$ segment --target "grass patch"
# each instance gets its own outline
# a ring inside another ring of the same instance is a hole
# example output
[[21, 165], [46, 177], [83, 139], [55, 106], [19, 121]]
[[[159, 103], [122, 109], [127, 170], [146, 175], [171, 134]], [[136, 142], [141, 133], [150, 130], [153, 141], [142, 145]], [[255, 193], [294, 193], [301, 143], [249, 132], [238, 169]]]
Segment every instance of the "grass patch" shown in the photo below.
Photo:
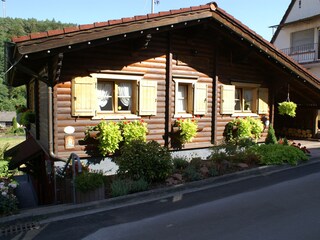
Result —
[[0, 137], [0, 149], [4, 147], [7, 144], [9, 144], [8, 150], [9, 149], [17, 145], [22, 142], [26, 139], [25, 136], [5, 136], [5, 135]]

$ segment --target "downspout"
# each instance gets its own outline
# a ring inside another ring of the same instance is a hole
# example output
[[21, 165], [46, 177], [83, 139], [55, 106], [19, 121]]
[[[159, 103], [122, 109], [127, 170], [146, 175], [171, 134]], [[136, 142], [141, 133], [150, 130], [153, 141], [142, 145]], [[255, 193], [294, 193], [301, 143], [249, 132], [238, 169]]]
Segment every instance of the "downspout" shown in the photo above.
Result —
[[[72, 161], [73, 179], [73, 200], [75, 204], [76, 202], [75, 184], [74, 186], [75, 179], [75, 159], [77, 160], [78, 168], [79, 172], [81, 172], [81, 164], [80, 159], [76, 154], [72, 153], [67, 161], [64, 159], [57, 156], [54, 152], [54, 138], [53, 117], [53, 86], [49, 84], [48, 87], [48, 125], [49, 154], [50, 158], [54, 160], [55, 161], [59, 161], [66, 162], [68, 165], [70, 161]], [[54, 201], [56, 204], [57, 200], [57, 193], [56, 180], [56, 176], [55, 171], [53, 171], [54, 177]], [[63, 171], [65, 171], [65, 170], [67, 166], [66, 165]]]
[[171, 127], [171, 115], [172, 117], [171, 109], [171, 105], [172, 81], [172, 67], [171, 38], [171, 33], [169, 32], [167, 36], [168, 41], [167, 42], [167, 46], [166, 65], [166, 85], [165, 92], [166, 90], [165, 109], [165, 133], [164, 138], [166, 148], [167, 147], [169, 147], [169, 142]]
[[[50, 159], [51, 157], [54, 161], [56, 160], [61, 161], [65, 161], [62, 159], [57, 157], [54, 152], [53, 149], [54, 149], [53, 144], [54, 144], [53, 137], [53, 119], [52, 121], [53, 116], [52, 111], [53, 113], [53, 99], [52, 95], [53, 93], [52, 89], [53, 87], [49, 85], [48, 86], [48, 129], [49, 153]], [[53, 172], [54, 176], [54, 203], [57, 203], [57, 194], [56, 175], [54, 170]]]

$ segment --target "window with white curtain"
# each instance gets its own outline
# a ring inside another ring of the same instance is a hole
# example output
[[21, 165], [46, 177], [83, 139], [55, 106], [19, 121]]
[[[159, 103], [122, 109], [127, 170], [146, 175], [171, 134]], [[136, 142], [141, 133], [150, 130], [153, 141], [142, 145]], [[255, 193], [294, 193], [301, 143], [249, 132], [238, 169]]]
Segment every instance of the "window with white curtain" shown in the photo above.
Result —
[[133, 81], [106, 81], [98, 80], [97, 87], [97, 100], [98, 108], [99, 112], [115, 112], [113, 113], [122, 112], [131, 112], [132, 108], [132, 95]]
[[97, 85], [97, 96], [98, 102], [97, 100], [98, 108], [101, 111], [113, 111], [113, 98], [112, 100], [113, 92], [113, 84], [109, 82], [98, 82]]
[[177, 98], [177, 112], [180, 113], [187, 113], [188, 94], [188, 86], [185, 84], [180, 84], [178, 85]]

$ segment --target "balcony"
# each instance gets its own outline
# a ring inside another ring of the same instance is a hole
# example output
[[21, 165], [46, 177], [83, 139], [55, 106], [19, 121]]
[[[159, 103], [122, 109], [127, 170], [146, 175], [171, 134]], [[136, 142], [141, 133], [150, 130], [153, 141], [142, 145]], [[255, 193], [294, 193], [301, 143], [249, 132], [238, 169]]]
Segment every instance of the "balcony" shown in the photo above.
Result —
[[299, 63], [305, 64], [308, 63], [312, 63], [317, 62], [320, 60], [319, 57], [319, 44], [317, 43], [313, 44], [310, 44], [293, 47], [289, 48], [281, 49], [282, 52], [291, 57]]

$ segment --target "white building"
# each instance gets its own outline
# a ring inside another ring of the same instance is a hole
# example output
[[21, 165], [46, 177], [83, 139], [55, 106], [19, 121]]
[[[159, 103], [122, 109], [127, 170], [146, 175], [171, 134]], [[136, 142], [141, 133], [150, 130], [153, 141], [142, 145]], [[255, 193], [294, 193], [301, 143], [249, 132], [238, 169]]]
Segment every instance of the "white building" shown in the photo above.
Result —
[[[276, 47], [286, 54], [290, 56], [305, 67], [312, 73], [320, 78], [320, 0], [292, 0], [285, 13], [272, 38], [271, 41]], [[320, 128], [320, 110], [318, 110], [318, 128]]]
[[320, 66], [319, 45], [319, 41], [320, 33], [319, 35], [320, 23], [320, 0], [292, 0], [280, 23], [277, 27], [277, 29], [271, 41], [276, 47], [293, 58], [300, 63], [315, 75], [320, 76]]

